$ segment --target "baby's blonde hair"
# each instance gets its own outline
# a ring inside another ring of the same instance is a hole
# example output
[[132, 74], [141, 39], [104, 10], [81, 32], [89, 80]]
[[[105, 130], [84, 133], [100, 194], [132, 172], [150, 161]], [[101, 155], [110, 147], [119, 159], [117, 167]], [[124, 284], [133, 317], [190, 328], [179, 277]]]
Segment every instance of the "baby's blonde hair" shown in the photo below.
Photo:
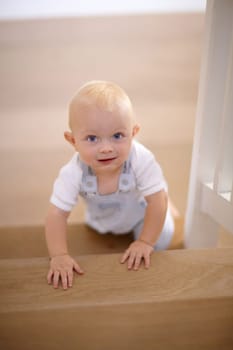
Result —
[[76, 114], [78, 106], [83, 106], [87, 107], [90, 106], [94, 106], [102, 110], [112, 112], [118, 110], [133, 116], [133, 111], [131, 102], [128, 96], [123, 89], [116, 84], [112, 82], [106, 81], [93, 80], [88, 82], [81, 87], [74, 96], [71, 101], [69, 107], [69, 119], [71, 124], [72, 117]]

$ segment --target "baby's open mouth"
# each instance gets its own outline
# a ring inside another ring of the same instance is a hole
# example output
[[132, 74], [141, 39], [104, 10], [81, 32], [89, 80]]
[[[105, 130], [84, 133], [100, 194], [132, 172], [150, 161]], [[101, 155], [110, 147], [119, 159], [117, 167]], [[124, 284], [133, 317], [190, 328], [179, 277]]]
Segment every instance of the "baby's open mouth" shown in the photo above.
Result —
[[103, 163], [113, 161], [115, 158], [116, 160], [116, 157], [112, 157], [110, 158], [102, 159], [98, 159], [98, 161], [103, 162]]

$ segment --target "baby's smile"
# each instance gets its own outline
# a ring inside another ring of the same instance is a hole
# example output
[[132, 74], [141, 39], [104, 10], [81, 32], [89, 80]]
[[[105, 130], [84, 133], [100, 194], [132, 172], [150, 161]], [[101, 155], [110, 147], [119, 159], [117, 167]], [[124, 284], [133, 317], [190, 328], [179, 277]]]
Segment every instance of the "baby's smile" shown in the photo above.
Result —
[[115, 160], [117, 158], [115, 157], [110, 157], [108, 158], [98, 159], [98, 161], [105, 164], [105, 163], [109, 163]]

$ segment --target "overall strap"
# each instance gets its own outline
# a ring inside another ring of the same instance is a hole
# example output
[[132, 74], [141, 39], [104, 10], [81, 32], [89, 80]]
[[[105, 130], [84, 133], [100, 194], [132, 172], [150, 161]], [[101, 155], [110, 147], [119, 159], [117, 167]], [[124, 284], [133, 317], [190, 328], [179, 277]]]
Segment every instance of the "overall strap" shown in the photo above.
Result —
[[82, 176], [81, 188], [81, 192], [85, 193], [86, 194], [93, 194], [93, 195], [97, 193], [97, 181], [96, 177], [93, 173], [90, 167], [88, 166], [79, 158], [80, 165], [83, 173]]
[[126, 192], [130, 191], [136, 187], [136, 183], [134, 175], [132, 169], [131, 162], [132, 156], [132, 152], [130, 152], [130, 155], [126, 162], [124, 164], [122, 172], [120, 176], [119, 183], [119, 191], [122, 192]]

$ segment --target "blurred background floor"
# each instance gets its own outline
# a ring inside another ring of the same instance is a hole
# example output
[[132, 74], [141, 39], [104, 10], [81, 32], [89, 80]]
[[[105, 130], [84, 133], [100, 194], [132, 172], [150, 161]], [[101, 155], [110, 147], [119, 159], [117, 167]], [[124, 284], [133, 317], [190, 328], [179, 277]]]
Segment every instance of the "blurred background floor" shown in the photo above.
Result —
[[[63, 132], [67, 127], [67, 106], [71, 97], [81, 84], [88, 80], [97, 79], [111, 80], [121, 85], [131, 97], [141, 129], [138, 139], [151, 149], [161, 164], [168, 182], [171, 197], [181, 214], [185, 214], [196, 106], [204, 23], [204, 14], [200, 13], [167, 14], [57, 19], [47, 19], [23, 21], [0, 21], [0, 104], [1, 108], [0, 127], [0, 159], [1, 163], [0, 184], [0, 226], [39, 225], [43, 224], [54, 179], [60, 168], [72, 155], [73, 151], [63, 138]], [[83, 222], [83, 203], [72, 212], [70, 222]]]

